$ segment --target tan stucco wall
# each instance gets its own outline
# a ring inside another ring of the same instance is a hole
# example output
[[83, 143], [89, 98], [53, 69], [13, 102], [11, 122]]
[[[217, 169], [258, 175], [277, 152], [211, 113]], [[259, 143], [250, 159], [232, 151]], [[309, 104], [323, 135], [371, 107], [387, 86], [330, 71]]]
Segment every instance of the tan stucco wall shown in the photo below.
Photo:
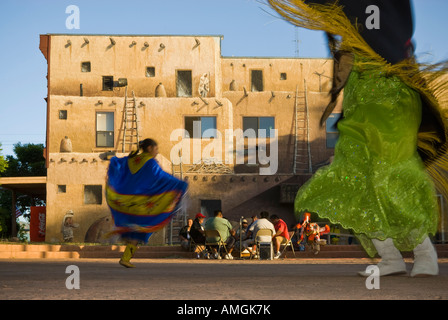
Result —
[[[263, 76], [264, 90], [269, 92], [272, 91], [288, 91], [295, 92], [297, 85], [299, 91], [304, 91], [304, 79], [306, 79], [308, 91], [319, 91], [319, 77], [315, 72], [322, 74], [321, 79], [321, 87], [323, 92], [328, 92], [331, 88], [331, 82], [333, 63], [331, 59], [310, 58], [259, 58], [255, 57], [247, 58], [236, 58], [224, 57], [222, 60], [222, 76], [223, 92], [229, 91], [230, 83], [235, 79], [237, 91], [243, 91], [244, 86], [247, 91], [251, 91], [251, 70], [263, 70]], [[280, 80], [280, 73], [287, 73], [287, 80]]]
[[[99, 219], [111, 216], [104, 195], [107, 170], [109, 163], [100, 153], [51, 153], [47, 179], [47, 228], [46, 241], [53, 242], [62, 242], [61, 224], [65, 213], [69, 210], [74, 210], [74, 222], [80, 226], [74, 230], [74, 242], [83, 242], [90, 227]], [[248, 200], [290, 179], [291, 175], [264, 176], [256, 175], [228, 175], [192, 173], [185, 173], [184, 178], [189, 185], [187, 216], [192, 217], [201, 210], [201, 200], [213, 200], [218, 199], [222, 201], [222, 209], [228, 219], [238, 220], [240, 212], [233, 210]], [[84, 185], [101, 185], [103, 191], [102, 204], [84, 204]], [[158, 232], [151, 237], [150, 243], [164, 244], [166, 229]], [[171, 173], [169, 163], [159, 155], [158, 160], [164, 170]], [[66, 185], [66, 193], [58, 193], [58, 185]], [[254, 212], [258, 212], [262, 209], [255, 203], [251, 208]], [[292, 212], [289, 212], [288, 219], [292, 218]], [[121, 157], [126, 154], [116, 154]]]
[[[137, 106], [142, 102], [145, 106], [137, 108], [139, 120], [140, 134], [143, 139], [149, 137], [156, 139], [159, 143], [160, 154], [169, 159], [172, 148], [181, 141], [180, 136], [173, 135], [170, 142], [171, 135], [175, 129], [184, 129], [185, 116], [217, 116], [217, 129], [223, 136], [222, 143], [222, 154], [214, 156], [225, 161], [226, 157], [225, 130], [243, 129], [243, 116], [270, 116], [275, 117], [275, 126], [278, 131], [279, 173], [291, 173], [294, 150], [294, 92], [278, 92], [272, 102], [270, 92], [252, 93], [242, 100], [242, 92], [225, 92], [223, 98], [219, 98], [220, 107], [213, 98], [205, 98], [209, 105], [205, 105], [199, 98], [137, 98]], [[102, 152], [110, 150], [122, 151], [123, 125], [123, 98], [99, 97], [50, 96], [49, 153], [59, 152], [61, 140], [66, 136], [70, 137], [74, 152]], [[328, 102], [328, 95], [324, 93], [308, 92], [311, 151], [314, 164], [327, 160], [334, 150], [326, 148], [325, 129], [319, 126], [320, 117]], [[114, 112], [115, 120], [115, 148], [96, 148], [96, 112]], [[201, 151], [212, 141], [202, 141], [200, 150], [192, 145], [195, 139], [190, 139], [190, 164], [194, 163], [194, 150]], [[67, 120], [59, 120], [59, 110], [67, 110]], [[185, 153], [182, 161], [187, 162]], [[237, 147], [234, 140], [233, 151]], [[100, 99], [102, 104], [97, 104]], [[340, 110], [340, 105], [335, 111]]]
[[[305, 88], [305, 78], [308, 99], [311, 151], [313, 164], [325, 161], [333, 154], [333, 149], [326, 149], [325, 129], [319, 126], [320, 117], [329, 100], [328, 92], [331, 85], [332, 61], [327, 59], [261, 58], [222, 58], [220, 48], [222, 37], [216, 36], [111, 36], [117, 43], [112, 47], [108, 36], [78, 35], [50, 35], [52, 41], [40, 41], [43, 47], [48, 43], [50, 47], [48, 114], [48, 133], [47, 232], [47, 241], [59, 241], [63, 238], [60, 229], [63, 216], [68, 209], [75, 211], [75, 222], [81, 225], [75, 232], [75, 241], [83, 241], [88, 228], [97, 220], [110, 214], [104, 198], [101, 205], [84, 205], [84, 184], [104, 185], [109, 161], [100, 159], [100, 154], [107, 151], [122, 152], [124, 88], [116, 88], [112, 91], [102, 91], [102, 76], [114, 76], [115, 82], [120, 78], [128, 78], [128, 97], [135, 92], [141, 139], [151, 137], [158, 141], [161, 161], [165, 170], [171, 173], [170, 153], [180, 140], [178, 135], [170, 142], [170, 137], [174, 129], [184, 129], [185, 116], [216, 116], [218, 131], [224, 135], [225, 130], [243, 129], [243, 116], [275, 117], [275, 127], [278, 131], [278, 170], [275, 176], [259, 175], [258, 166], [247, 168], [254, 174], [217, 174], [187, 173], [189, 166], [183, 165], [183, 174], [189, 184], [189, 204], [187, 214], [191, 217], [200, 211], [201, 200], [221, 200], [226, 216], [237, 219], [243, 214], [260, 211], [264, 205], [271, 205], [277, 201], [277, 187], [291, 178], [294, 150], [294, 117], [296, 88], [301, 96]], [[96, 112], [114, 112], [114, 148], [96, 148]], [[176, 70], [192, 69], [193, 81], [193, 98], [176, 98]], [[211, 141], [190, 140], [185, 140], [190, 147], [190, 155], [183, 153], [183, 162], [193, 163], [196, 157], [201, 158], [195, 151], [203, 152], [205, 148], [211, 146]], [[250, 92], [250, 73], [252, 69], [263, 70], [264, 92]], [[202, 101], [198, 96], [199, 77], [204, 73], [210, 73], [210, 94]], [[61, 140], [66, 136], [70, 138], [73, 148], [73, 153], [60, 153]], [[167, 94], [167, 98], [155, 98], [155, 89], [159, 82], [163, 83]], [[286, 220], [293, 221], [292, 211], [286, 206], [279, 209]], [[221, 154], [212, 156], [225, 162], [227, 152], [223, 135]], [[82, 73], [80, 64], [85, 61], [91, 61], [91, 73]], [[270, 202], [256, 201], [251, 205], [250, 201], [267, 192]], [[155, 67], [156, 76], [150, 79], [145, 76], [147, 66]], [[151, 241], [164, 243], [164, 230], [153, 237]], [[67, 185], [67, 192], [63, 194], [57, 193], [57, 184]], [[59, 120], [59, 110], [67, 110], [67, 120]], [[236, 91], [228, 91], [231, 80], [236, 80]], [[287, 80], [279, 80], [282, 72], [287, 72]], [[84, 96], [80, 97], [79, 87], [82, 82]], [[228, 168], [238, 171], [234, 161]], [[319, 77], [315, 72], [323, 74], [319, 88]], [[160, 42], [165, 45], [165, 49], [159, 51]], [[236, 149], [235, 141], [232, 137], [232, 150]], [[244, 97], [243, 86], [249, 95]], [[89, 39], [89, 44], [84, 44], [84, 38]], [[334, 112], [340, 112], [340, 103]], [[68, 39], [72, 44], [66, 47]], [[196, 46], [196, 38], [201, 44]], [[137, 45], [130, 46], [134, 40]], [[144, 42], [150, 46], [145, 49]]]
[[[49, 161], [50, 163], [47, 173], [47, 217], [46, 222], [47, 228], [46, 241], [53, 242], [62, 242], [61, 226], [64, 215], [69, 210], [74, 210], [74, 223], [79, 224], [78, 228], [74, 229], [74, 242], [83, 242], [90, 226], [98, 220], [104, 217], [111, 217], [110, 211], [108, 207], [104, 196], [106, 177], [109, 161], [105, 160], [104, 156], [98, 153], [51, 153]], [[101, 204], [84, 204], [84, 185], [101, 185], [103, 193]], [[165, 230], [162, 230], [153, 235], [150, 242], [164, 243]], [[166, 160], [159, 156], [156, 158], [163, 169], [169, 171]], [[66, 185], [66, 193], [58, 193], [58, 185]], [[116, 154], [119, 158], [126, 154]]]
[[[53, 242], [62, 241], [61, 226], [62, 220], [67, 210], [74, 210], [74, 222], [79, 224], [79, 228], [74, 230], [75, 242], [83, 241], [88, 228], [97, 220], [110, 214], [104, 199], [102, 205], [84, 205], [84, 185], [102, 185], [104, 189], [106, 177], [105, 174], [109, 163], [101, 160], [98, 154], [88, 154], [72, 153], [68, 154], [60, 153], [50, 154], [50, 163], [47, 173], [47, 229], [46, 240]], [[58, 185], [66, 185], [66, 193], [58, 193]], [[84, 158], [88, 161], [83, 163]]]
[[[199, 78], [205, 73], [210, 73], [210, 96], [220, 96], [222, 84], [219, 76], [221, 67], [220, 62], [220, 36], [136, 36], [65, 35], [51, 35], [51, 47], [50, 56], [51, 66], [50, 79], [51, 83], [50, 94], [58, 95], [79, 96], [81, 83], [83, 86], [84, 96], [124, 96], [124, 89], [116, 88], [112, 91], [102, 91], [102, 76], [114, 76], [115, 82], [120, 78], [127, 78], [129, 86], [139, 96], [154, 97], [156, 88], [159, 83], [163, 83], [168, 96], [176, 97], [176, 70], [192, 70], [193, 86], [193, 96], [199, 96], [198, 91]], [[85, 73], [81, 72], [81, 62], [91, 62], [91, 72]], [[152, 78], [146, 77], [146, 67], [155, 67], [156, 76]], [[112, 47], [110, 37], [117, 43]], [[195, 39], [200, 40], [200, 45], [195, 47], [196, 43]], [[67, 41], [71, 41], [71, 45], [67, 47]], [[144, 45], [145, 41], [149, 45], [147, 49]], [[164, 45], [165, 49], [161, 50], [160, 44]], [[90, 43], [85, 44], [85, 37]], [[130, 46], [135, 41], [136, 45]]]
[[[70, 138], [74, 152], [98, 152], [112, 150], [122, 151], [123, 127], [123, 112], [124, 98], [98, 97], [56, 96], [50, 96], [50, 117], [49, 134], [50, 140], [49, 153], [59, 152], [61, 140], [66, 136]], [[173, 146], [182, 139], [173, 137], [174, 142], [169, 140], [174, 129], [184, 129], [185, 116], [217, 116], [217, 130], [224, 134], [225, 129], [233, 129], [233, 112], [231, 103], [226, 99], [219, 99], [223, 106], [219, 106], [214, 98], [205, 98], [209, 105], [204, 104], [200, 98], [143, 98], [137, 97], [137, 112], [139, 120], [139, 134], [143, 138], [153, 137], [159, 144], [160, 153], [168, 159]], [[114, 112], [115, 148], [96, 148], [96, 112]], [[67, 120], [59, 120], [59, 110], [67, 110]], [[191, 164], [193, 159], [193, 153], [191, 153]], [[206, 145], [210, 142], [203, 142], [202, 145]], [[100, 99], [102, 104], [97, 104]], [[140, 103], [145, 103], [141, 108]], [[192, 144], [191, 140], [191, 150], [193, 150]]]

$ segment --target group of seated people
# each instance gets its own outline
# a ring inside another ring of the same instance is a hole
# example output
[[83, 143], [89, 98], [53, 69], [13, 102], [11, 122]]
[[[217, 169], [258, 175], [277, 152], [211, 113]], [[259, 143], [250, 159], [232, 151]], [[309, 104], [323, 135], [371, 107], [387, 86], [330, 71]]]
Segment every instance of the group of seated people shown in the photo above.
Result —
[[[199, 251], [207, 258], [214, 258], [221, 259], [221, 254], [217, 250], [215, 246], [210, 246], [211, 250], [205, 247], [205, 243], [213, 242], [218, 239], [205, 239], [205, 230], [218, 230], [226, 247], [225, 259], [233, 259], [232, 253], [235, 247], [240, 248], [244, 250], [248, 249], [251, 254], [255, 254], [256, 249], [255, 245], [256, 241], [261, 242], [273, 242], [274, 255], [274, 259], [278, 259], [281, 255], [280, 248], [282, 244], [286, 244], [289, 241], [290, 237], [286, 223], [275, 214], [270, 216], [268, 212], [262, 211], [259, 216], [256, 215], [252, 216], [252, 221], [250, 225], [247, 220], [243, 218], [241, 222], [242, 225], [241, 232], [239, 227], [233, 228], [229, 220], [223, 217], [222, 211], [218, 210], [214, 212], [214, 217], [210, 218], [204, 223], [205, 216], [201, 213], [196, 214], [195, 219], [188, 219], [187, 225], [182, 228], [179, 234], [181, 245], [184, 249], [188, 250], [192, 248], [191, 243], [196, 244], [193, 248], [197, 253], [197, 257], [200, 258]], [[272, 237], [268, 236], [259, 236], [256, 240], [255, 238], [259, 229], [268, 229], [272, 231]]]

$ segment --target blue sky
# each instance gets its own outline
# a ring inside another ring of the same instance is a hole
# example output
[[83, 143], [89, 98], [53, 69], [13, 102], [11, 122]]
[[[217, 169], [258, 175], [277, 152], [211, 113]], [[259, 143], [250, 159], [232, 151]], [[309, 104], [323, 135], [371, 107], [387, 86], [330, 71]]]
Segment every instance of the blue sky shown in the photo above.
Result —
[[[106, 34], [174, 34], [223, 35], [222, 48], [222, 56], [259, 56], [292, 57], [296, 55], [295, 29], [292, 25], [265, 12], [273, 12], [260, 0], [128, 0], [124, 1], [110, 0], [0, 0], [0, 59], [2, 66], [0, 73], [0, 142], [3, 148], [2, 155], [12, 154], [13, 143], [44, 143], [46, 126], [46, 104], [44, 100], [47, 94], [46, 81], [47, 67], [45, 59], [39, 50], [39, 35], [49, 33]], [[417, 45], [417, 54], [432, 62], [448, 59], [448, 20], [446, 16], [448, 9], [448, 0], [414, 0], [415, 28], [414, 38]], [[299, 57], [326, 57], [328, 53], [325, 44], [325, 40], [321, 32], [298, 29]], [[67, 30], [65, 23], [68, 16], [65, 12], [68, 5], [77, 5], [80, 10], [80, 30]]]

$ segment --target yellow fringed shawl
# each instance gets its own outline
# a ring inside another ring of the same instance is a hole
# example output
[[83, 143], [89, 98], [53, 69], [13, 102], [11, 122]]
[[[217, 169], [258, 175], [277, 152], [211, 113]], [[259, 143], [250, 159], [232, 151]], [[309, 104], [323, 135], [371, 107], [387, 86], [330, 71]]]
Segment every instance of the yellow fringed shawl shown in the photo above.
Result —
[[302, 0], [267, 0], [270, 6], [284, 18], [296, 26], [314, 30], [320, 30], [335, 35], [341, 36], [342, 40], [338, 45], [338, 50], [350, 52], [361, 59], [355, 59], [354, 65], [360, 70], [374, 69], [383, 71], [386, 75], [395, 75], [399, 77], [410, 87], [420, 93], [425, 111], [431, 115], [429, 122], [433, 122], [428, 126], [422, 126], [418, 134], [418, 150], [424, 161], [427, 171], [433, 179], [439, 192], [448, 200], [448, 124], [443, 113], [448, 107], [448, 62], [430, 65], [418, 63], [413, 59], [404, 60], [396, 64], [390, 64], [370, 47], [358, 32], [357, 24], [353, 25], [345, 14], [342, 7], [335, 3], [306, 5]]

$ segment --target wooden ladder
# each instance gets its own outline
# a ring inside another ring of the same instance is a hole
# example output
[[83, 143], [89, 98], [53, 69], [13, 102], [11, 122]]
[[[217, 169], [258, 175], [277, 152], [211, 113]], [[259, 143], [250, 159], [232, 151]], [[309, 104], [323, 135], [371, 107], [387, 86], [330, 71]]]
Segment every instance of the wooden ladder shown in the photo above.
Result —
[[307, 96], [307, 91], [306, 80], [304, 80], [304, 91], [298, 92], [298, 86], [296, 87], [295, 104], [295, 131], [294, 148], [293, 171], [294, 174], [301, 173], [312, 173], [312, 165], [310, 148], [309, 115]]
[[[132, 98], [128, 98], [127, 89], [128, 89], [126, 85], [125, 92], [125, 99], [123, 113], [123, 131], [122, 152], [124, 153], [133, 151], [133, 146], [136, 146], [135, 150], [138, 150], [140, 137], [139, 134], [139, 124], [137, 110], [135, 94], [132, 90]], [[126, 146], [129, 146], [129, 150], [126, 150]]]
[[[171, 245], [181, 243], [178, 236], [181, 229], [187, 224], [188, 216], [185, 206], [183, 206], [175, 215], [169, 224], [166, 234], [165, 243]], [[179, 167], [179, 171], [176, 171], [176, 165], [172, 164], [172, 175], [182, 180], [184, 176], [183, 173], [183, 166], [181, 154], [180, 154], [180, 162]]]

